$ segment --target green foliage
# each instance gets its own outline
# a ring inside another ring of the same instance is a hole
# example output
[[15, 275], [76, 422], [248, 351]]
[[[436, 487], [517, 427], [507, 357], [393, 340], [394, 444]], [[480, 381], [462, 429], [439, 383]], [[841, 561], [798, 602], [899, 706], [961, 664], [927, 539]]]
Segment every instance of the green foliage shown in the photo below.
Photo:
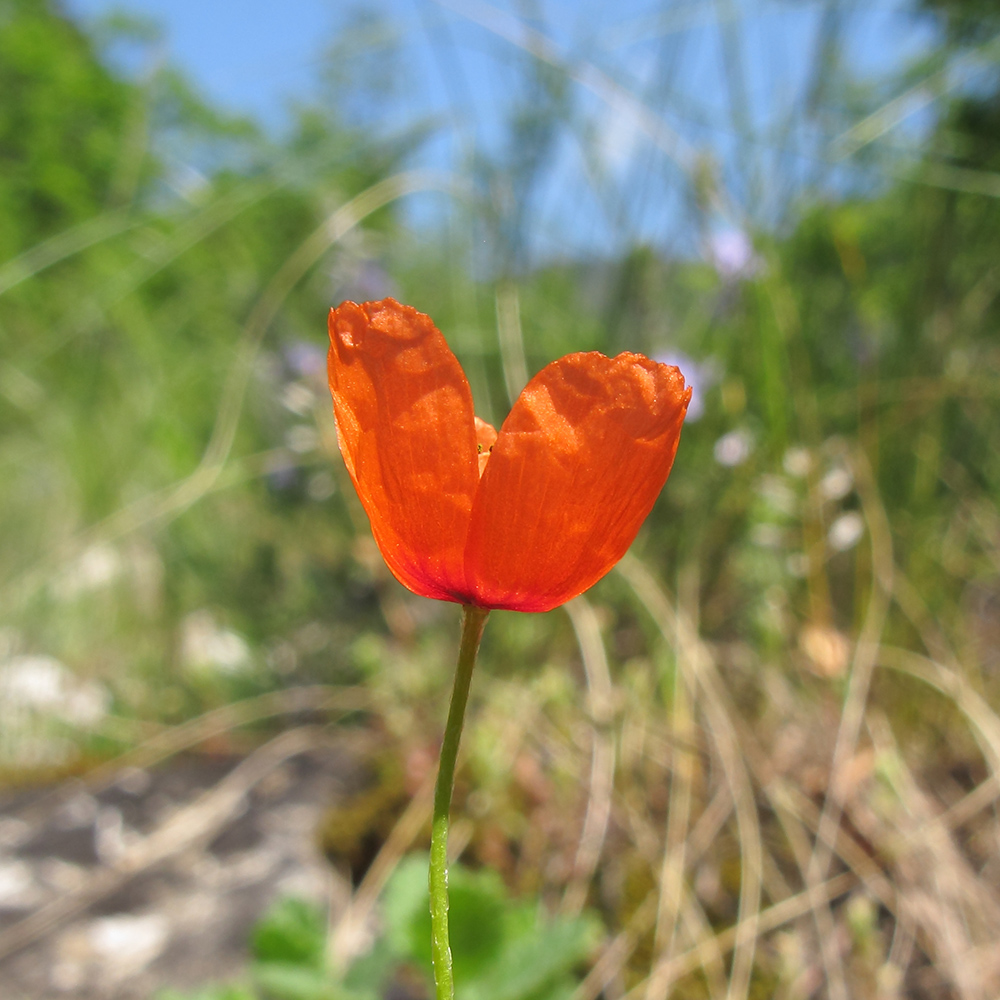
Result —
[[[169, 67], [136, 84], [114, 75], [93, 42], [46, 0], [0, 0], [0, 662], [25, 653], [56, 657], [74, 680], [95, 682], [111, 713], [89, 727], [64, 721], [23, 734], [4, 730], [0, 768], [15, 777], [78, 768], [80, 752], [104, 758], [218, 705], [306, 683], [366, 685], [376, 732], [398, 764], [339, 824], [345, 840], [383, 843], [439, 730], [456, 637], [454, 608], [412, 598], [386, 572], [338, 456], [324, 371], [324, 314], [335, 301], [396, 295], [432, 315], [465, 366], [481, 416], [501, 422], [516, 388], [511, 357], [531, 373], [569, 351], [686, 353], [705, 411], [686, 425], [675, 470], [633, 550], [700, 630], [752, 753], [813, 805], [823, 798], [830, 725], [836, 728], [852, 650], [881, 585], [872, 525], [884, 525], [892, 587], [877, 643], [948, 661], [986, 706], [1000, 698], [998, 639], [1000, 280], [1000, 91], [995, 67], [937, 101], [935, 126], [904, 170], [892, 149], [872, 141], [859, 159], [883, 175], [861, 195], [790, 187], [782, 225], [755, 232], [737, 210], [726, 219], [752, 241], [746, 265], [732, 273], [694, 255], [732, 206], [710, 157], [682, 171], [628, 173], [619, 191], [580, 118], [579, 73], [517, 56], [506, 146], [471, 153], [442, 226], [410, 229], [393, 201], [319, 247], [351, 201], [415, 162], [439, 123], [370, 121], [414, 82], [395, 27], [361, 15], [334, 45], [321, 103], [297, 109], [291, 134], [278, 140], [209, 106]], [[594, 731], [608, 738], [610, 834], [592, 879], [607, 931], [617, 932], [654, 888], [677, 756], [692, 746], [706, 767], [691, 787], [693, 810], [724, 799], [710, 722], [693, 706], [692, 733], [675, 741], [671, 732], [679, 655], [621, 577], [609, 576], [590, 595], [608, 655], [608, 704], [588, 705], [575, 627], [567, 616], [493, 615], [476, 682], [463, 801], [474, 828], [469, 853], [497, 869], [454, 869], [452, 923], [460, 1000], [551, 1000], [571, 991], [598, 931], [591, 920], [546, 920], [538, 900], [557, 898], [576, 863], [576, 835], [601, 755]], [[426, 986], [429, 968], [425, 862], [405, 859], [384, 894], [384, 934], [339, 983], [328, 969], [323, 915], [299, 901], [282, 901], [256, 928], [247, 984], [204, 991], [189, 1000], [372, 1000], [395, 975]], [[633, 239], [588, 259], [531, 256], [547, 225], [545, 195], [566, 129], [574, 129], [602, 206], [617, 219], [636, 188], [684, 187], [693, 234], [677, 253]], [[983, 762], [955, 703], [878, 669], [871, 682], [869, 738], [886, 718], [911, 739], [919, 787], [946, 789], [929, 813], [943, 814], [981, 779]], [[993, 41], [987, 0], [928, 0], [943, 42], [887, 88], [891, 96]], [[740, 837], [719, 818], [688, 885], [704, 910], [707, 934], [736, 919]], [[794, 850], [763, 804], [769, 901], [800, 891]], [[787, 994], [800, 990], [820, 962], [787, 939]], [[854, 122], [880, 109], [878, 89], [845, 84], [839, 95]], [[156, 33], [125, 18], [104, 25], [105, 38], [148, 44]], [[853, 905], [842, 940], [862, 940], [883, 916]], [[648, 975], [655, 942], [651, 930], [622, 975]], [[499, 300], [516, 303], [519, 330], [500, 347]], [[774, 969], [762, 948], [753, 981], [770, 996]], [[891, 859], [899, 844], [864, 833], [866, 853]], [[834, 42], [816, 92], [836, 90]], [[363, 867], [363, 859], [327, 838], [342, 863]], [[882, 961], [870, 937], [861, 960]], [[755, 775], [759, 802], [772, 786]]]
[[122, 133], [135, 90], [117, 79], [98, 61], [87, 38], [46, 0], [2, 0], [0, 14], [0, 128], [0, 260], [6, 260], [40, 240], [99, 213], [106, 205], [122, 151]]
[[[371, 952], [357, 960], [340, 981], [325, 968], [325, 916], [317, 907], [296, 898], [278, 900], [252, 931], [253, 966], [251, 972], [253, 987], [219, 986], [184, 999], [173, 993], [162, 994], [159, 1000], [362, 1000], [382, 996], [385, 988], [396, 976], [422, 975], [429, 989], [431, 974], [426, 856], [412, 856], [401, 861], [385, 890], [382, 914], [384, 933]], [[552, 920], [541, 915], [537, 902], [512, 900], [494, 871], [473, 871], [455, 864], [450, 873], [452, 943], [459, 1000], [554, 1000], [571, 994], [578, 979], [574, 974], [596, 941], [597, 928], [592, 917]]]
[[[540, 915], [537, 902], [516, 903], [510, 900], [497, 874], [489, 870], [474, 871], [454, 865], [449, 873], [449, 917], [457, 996], [461, 1000], [525, 1000], [571, 993], [574, 981], [571, 973], [586, 956], [595, 941], [596, 928], [590, 919], [547, 921]], [[413, 856], [405, 860], [395, 872], [385, 894], [386, 939], [391, 949], [401, 956], [418, 961], [429, 978], [431, 973], [430, 926], [427, 885], [427, 858]]]
[[252, 948], [255, 956], [261, 963], [282, 963], [295, 965], [319, 967], [323, 966], [326, 930], [323, 914], [302, 900], [292, 897], [277, 902], [255, 928], [252, 937]]
[[[331, 637], [346, 623], [348, 639], [378, 620], [371, 587], [348, 558], [349, 512], [338, 498], [329, 460], [329, 403], [322, 382], [322, 319], [329, 302], [326, 278], [304, 262], [290, 289], [270, 284], [332, 209], [392, 171], [405, 141], [375, 147], [325, 113], [305, 114], [287, 150], [276, 150], [258, 133], [205, 108], [169, 70], [141, 88], [116, 79], [102, 66], [85, 36], [40, 0], [10, 1], [0, 17], [0, 87], [10, 96], [0, 113], [0, 236], [0, 261], [0, 284], [0, 514], [6, 531], [0, 562], [6, 624], [16, 626], [18, 647], [44, 649], [107, 684], [123, 710], [175, 719], [204, 705], [275, 685], [265, 662], [273, 649], [286, 667], [292, 654], [304, 677], [351, 679], [351, 667], [338, 652], [317, 671], [320, 652], [343, 647]], [[199, 608], [250, 642], [252, 670], [234, 684], [221, 676], [208, 685], [183, 665], [185, 617]], [[183, 144], [206, 173], [175, 179], [159, 168], [152, 134]], [[116, 172], [130, 155], [142, 162], [128, 208], [112, 205]], [[96, 556], [116, 582], [93, 589], [74, 570]], [[290, 635], [312, 621], [328, 639], [298, 651]], [[391, 218], [385, 210], [369, 222], [373, 234]], [[106, 650], [96, 670], [96, 645]]]
[[157, 1000], [258, 1000], [256, 994], [247, 987], [227, 985], [228, 986], [213, 986], [207, 987], [193, 994], [181, 994], [172, 990], [162, 992], [158, 995]]

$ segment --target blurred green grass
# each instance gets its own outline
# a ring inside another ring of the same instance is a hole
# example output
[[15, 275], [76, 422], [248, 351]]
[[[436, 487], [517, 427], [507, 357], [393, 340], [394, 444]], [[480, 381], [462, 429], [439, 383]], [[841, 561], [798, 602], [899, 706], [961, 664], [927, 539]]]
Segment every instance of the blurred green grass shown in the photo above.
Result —
[[[1000, 206], [991, 191], [1000, 170], [1000, 88], [995, 65], [980, 86], [938, 102], [936, 123], [906, 179], [887, 181], [865, 197], [799, 188], [782, 227], [732, 229], [712, 243], [727, 180], [708, 169], [685, 179], [709, 249], [702, 259], [635, 244], [620, 255], [530, 263], [531, 194], [566, 114], [570, 70], [524, 62], [524, 103], [511, 118], [511, 149], [445, 184], [454, 202], [443, 226], [413, 231], [399, 209], [406, 192], [440, 189], [443, 179], [409, 171], [427, 123], [386, 139], [337, 115], [337, 99], [304, 111], [282, 142], [207, 108], [168, 70], [139, 85], [113, 75], [87, 37], [42, 0], [0, 3], [0, 621], [0, 772], [10, 784], [81, 771], [216, 707], [304, 684], [367, 685], [380, 728], [401, 759], [436, 742], [457, 638], [456, 609], [411, 597], [386, 573], [339, 459], [324, 376], [324, 315], [339, 299], [395, 295], [432, 315], [463, 362], [483, 417], [500, 422], [520, 379], [569, 350], [638, 351], [675, 358], [696, 385], [703, 414], [687, 424], [673, 475], [626, 564], [565, 615], [494, 614], [483, 646], [464, 777], [470, 856], [497, 869], [513, 890], [577, 912], [586, 903], [601, 912], [609, 942], [628, 940], [579, 997], [636, 995], [676, 966], [677, 995], [806, 995], [817, 977], [830, 996], [988, 996], [1000, 973], [986, 958], [1000, 926], [996, 823], [1000, 622], [1000, 270]], [[940, 61], [959, 56], [997, 29], [974, 5], [939, 2]], [[169, 143], [200, 150], [205, 174], [186, 188], [169, 166]], [[770, 930], [759, 913], [809, 891], [809, 905]], [[858, 877], [829, 907], [815, 887], [836, 873]], [[826, 97], [839, 114], [865, 103], [856, 89]], [[921, 851], [944, 867], [937, 884], [922, 881]], [[489, 267], [475, 256], [480, 232], [495, 250]], [[690, 969], [678, 954], [708, 948]], [[515, 199], [489, 185], [506, 175]]]

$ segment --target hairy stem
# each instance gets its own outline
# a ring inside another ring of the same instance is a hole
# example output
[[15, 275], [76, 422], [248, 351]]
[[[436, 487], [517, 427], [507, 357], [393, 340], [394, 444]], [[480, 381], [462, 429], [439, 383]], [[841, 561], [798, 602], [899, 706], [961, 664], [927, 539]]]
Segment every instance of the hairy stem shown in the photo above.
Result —
[[462, 637], [452, 697], [442, 745], [435, 792], [430, 857], [429, 882], [432, 934], [432, 953], [437, 1000], [453, 1000], [454, 990], [448, 923], [448, 907], [447, 837], [455, 768], [472, 674], [479, 646], [489, 611], [471, 606], [464, 606]]

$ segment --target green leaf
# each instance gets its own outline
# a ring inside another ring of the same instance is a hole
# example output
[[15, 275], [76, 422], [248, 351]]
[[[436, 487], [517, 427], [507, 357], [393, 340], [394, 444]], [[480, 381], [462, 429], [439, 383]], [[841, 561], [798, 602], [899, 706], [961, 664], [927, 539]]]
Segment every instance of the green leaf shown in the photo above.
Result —
[[[539, 915], [537, 905], [512, 902], [499, 876], [492, 870], [473, 871], [455, 864], [450, 871], [450, 932], [455, 971], [456, 993], [459, 1000], [547, 1000], [572, 990], [573, 983], [568, 974], [586, 957], [597, 935], [596, 921], [589, 918], [547, 921]], [[431, 968], [426, 856], [413, 856], [402, 861], [388, 884], [384, 897], [385, 936], [395, 954], [416, 960], [430, 977]]]
[[252, 949], [257, 959], [263, 963], [286, 963], [321, 968], [325, 960], [326, 922], [322, 911], [314, 905], [298, 898], [285, 898], [274, 904], [257, 925], [252, 936]]
[[534, 926], [515, 937], [509, 935], [497, 960], [478, 979], [458, 988], [457, 993], [460, 1000], [533, 1000], [537, 996], [549, 1000], [555, 987], [587, 956], [597, 936], [596, 920], [578, 918], [571, 920], [536, 920]]
[[347, 1000], [347, 995], [338, 988], [326, 973], [297, 964], [284, 962], [267, 962], [256, 966], [253, 973], [255, 980], [268, 1000]]
[[[456, 982], [473, 979], [491, 964], [503, 946], [507, 898], [503, 883], [495, 872], [487, 870], [474, 872], [455, 864], [449, 872], [449, 926]], [[427, 882], [428, 862], [426, 856], [417, 856], [401, 864], [387, 888], [385, 899], [387, 934], [400, 953], [415, 958], [427, 971], [431, 969], [431, 928]]]
[[218, 985], [203, 989], [194, 994], [184, 994], [171, 990], [162, 991], [156, 994], [155, 1000], [259, 1000], [257, 994], [247, 987], [234, 985]]

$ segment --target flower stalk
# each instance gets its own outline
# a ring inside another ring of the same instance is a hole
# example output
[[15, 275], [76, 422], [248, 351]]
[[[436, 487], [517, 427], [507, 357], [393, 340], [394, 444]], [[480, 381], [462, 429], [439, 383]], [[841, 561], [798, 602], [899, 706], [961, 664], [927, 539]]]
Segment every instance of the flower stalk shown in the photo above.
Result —
[[440, 756], [438, 776], [435, 791], [430, 856], [429, 885], [432, 932], [432, 954], [437, 1000], [453, 1000], [454, 988], [448, 922], [448, 903], [447, 837], [456, 763], [473, 670], [489, 610], [465, 604], [463, 608], [463, 623], [461, 643], [453, 690]]

